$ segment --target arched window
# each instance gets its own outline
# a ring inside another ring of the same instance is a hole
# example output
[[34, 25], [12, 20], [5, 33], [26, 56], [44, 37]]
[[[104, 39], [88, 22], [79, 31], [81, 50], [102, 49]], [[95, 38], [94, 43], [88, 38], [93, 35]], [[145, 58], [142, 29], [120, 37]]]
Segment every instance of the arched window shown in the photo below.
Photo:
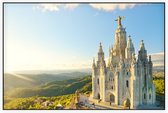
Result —
[[129, 83], [127, 79], [126, 84], [127, 89], [129, 87]]
[[110, 102], [114, 103], [115, 101], [115, 97], [112, 93], [110, 96]]
[[97, 84], [99, 84], [99, 79], [97, 79]]
[[149, 99], [151, 99], [151, 94], [149, 94]]
[[144, 93], [144, 99], [146, 99], [146, 95]]
[[127, 74], [128, 76], [128, 71]]
[[112, 85], [112, 89], [113, 91], [113, 87]]

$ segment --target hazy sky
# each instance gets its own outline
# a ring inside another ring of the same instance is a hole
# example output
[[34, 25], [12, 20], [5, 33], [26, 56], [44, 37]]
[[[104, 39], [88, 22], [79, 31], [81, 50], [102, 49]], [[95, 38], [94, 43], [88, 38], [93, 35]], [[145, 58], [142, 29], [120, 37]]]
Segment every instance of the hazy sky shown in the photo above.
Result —
[[159, 53], [164, 51], [164, 4], [96, 4], [5, 4], [4, 9], [4, 23], [5, 57], [5, 71], [26, 70], [41, 70], [85, 68], [91, 67], [92, 59], [97, 56], [98, 47], [100, 42], [102, 42], [104, 53], [105, 51], [105, 57], [107, 58], [109, 54], [108, 49], [114, 42], [115, 31], [117, 27], [117, 22], [113, 21], [120, 15], [125, 17], [122, 22], [123, 26], [126, 27], [127, 36], [131, 35], [134, 45], [136, 52], [136, 54], [139, 49], [140, 40], [144, 40], [145, 46], [148, 53]]

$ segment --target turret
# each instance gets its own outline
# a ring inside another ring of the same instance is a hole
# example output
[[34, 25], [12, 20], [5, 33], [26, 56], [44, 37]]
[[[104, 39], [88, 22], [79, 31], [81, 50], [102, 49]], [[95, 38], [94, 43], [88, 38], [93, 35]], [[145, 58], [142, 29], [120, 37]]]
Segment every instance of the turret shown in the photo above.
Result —
[[143, 51], [145, 50], [145, 48], [143, 40], [141, 40], [140, 45], [140, 50]]
[[151, 57], [151, 55], [149, 55], [149, 64], [152, 64]]
[[98, 55], [97, 67], [104, 67], [105, 69], [106, 66], [104, 58], [104, 54], [101, 43], [100, 44], [98, 54]]
[[93, 58], [92, 68], [94, 69], [96, 67], [95, 62], [95, 58]]
[[151, 55], [149, 55], [149, 74], [152, 79], [152, 72], [153, 64], [151, 60]]
[[146, 62], [147, 60], [147, 50], [146, 52], [143, 40], [141, 40], [140, 45], [140, 49], [138, 53], [138, 60], [141, 60], [141, 62]]
[[104, 54], [101, 43], [100, 44], [98, 54], [98, 61], [100, 61], [104, 60]]
[[98, 78], [96, 70], [95, 58], [93, 58], [92, 69], [92, 92], [93, 90], [92, 94], [93, 98], [96, 98], [96, 92], [95, 94], [97, 87], [97, 78], [98, 80], [97, 76]]
[[125, 55], [126, 59], [131, 59], [132, 58], [132, 54], [136, 53], [135, 52], [133, 44], [131, 38], [131, 36], [129, 35], [126, 48], [125, 49]]
[[110, 66], [111, 65], [113, 57], [113, 47], [109, 48], [109, 53], [108, 66]]

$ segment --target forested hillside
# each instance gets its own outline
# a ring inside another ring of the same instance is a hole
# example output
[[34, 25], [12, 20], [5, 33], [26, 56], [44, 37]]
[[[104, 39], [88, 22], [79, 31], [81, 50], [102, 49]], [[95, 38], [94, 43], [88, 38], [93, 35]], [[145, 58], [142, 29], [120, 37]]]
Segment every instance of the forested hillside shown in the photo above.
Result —
[[66, 80], [73, 79], [86, 76], [87, 75], [89, 74], [82, 72], [71, 72], [73, 73], [68, 73], [52, 74], [44, 74], [46, 73], [40, 74], [26, 74], [10, 73], [5, 73], [4, 76], [4, 90], [6, 91], [10, 90], [14, 90], [16, 88], [30, 88], [35, 87], [37, 86], [46, 84], [48, 82], [57, 81], [61, 81]]
[[[60, 104], [64, 106], [66, 107], [64, 109], [68, 108], [71, 103], [72, 99], [74, 98], [74, 94], [70, 94], [68, 95], [55, 96], [51, 97], [39, 97], [37, 96], [25, 98], [13, 98], [5, 97], [4, 101], [5, 105], [4, 103], [4, 109], [56, 109], [56, 107], [59, 103]], [[50, 105], [45, 105], [48, 104]]]
[[[86, 94], [90, 94], [92, 89], [91, 75], [84, 76], [75, 78], [67, 79], [68, 78], [63, 78], [67, 80], [52, 80], [51, 82], [47, 82], [39, 85], [35, 84], [30, 84], [26, 83], [30, 86], [28, 87], [24, 87], [14, 88], [14, 90], [8, 91], [5, 93], [4, 102], [4, 109], [56, 109], [56, 105], [60, 103], [60, 104], [64, 106], [64, 109], [68, 109], [68, 108], [73, 100], [75, 91], [76, 91], [78, 88], [79, 92]], [[157, 71], [153, 73], [153, 81], [156, 87], [156, 91], [157, 95], [156, 99], [160, 102], [160, 105], [158, 106], [164, 106], [165, 101], [164, 96], [164, 72], [162, 71]], [[43, 104], [48, 103], [50, 104], [46, 106]], [[24, 84], [24, 81], [23, 81], [19, 84]], [[34, 86], [34, 87], [31, 86], [35, 85]]]
[[153, 83], [155, 84], [156, 90], [156, 99], [158, 103], [159, 106], [163, 106], [164, 108], [165, 104], [165, 75], [164, 71], [155, 71], [153, 74]]
[[[16, 98], [24, 97], [39, 96], [46, 96], [46, 97], [62, 95], [68, 94], [72, 94], [78, 89], [84, 90], [84, 91], [88, 90], [88, 89], [85, 88], [90, 87], [89, 85], [88, 87], [88, 84], [91, 85], [91, 76], [85, 76], [87, 77], [75, 78], [77, 79], [72, 79], [61, 81], [57, 81], [49, 82], [43, 85], [37, 87], [31, 88], [18, 88], [14, 90], [8, 91], [6, 94], [6, 96]], [[91, 90], [91, 88], [89, 88], [89, 90], [90, 92]], [[82, 88], [84, 89], [81, 89]]]

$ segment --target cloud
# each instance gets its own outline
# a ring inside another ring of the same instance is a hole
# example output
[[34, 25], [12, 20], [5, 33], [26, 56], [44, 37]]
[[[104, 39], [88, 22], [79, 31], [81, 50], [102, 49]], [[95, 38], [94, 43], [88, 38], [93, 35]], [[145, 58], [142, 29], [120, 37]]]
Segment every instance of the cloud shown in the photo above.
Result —
[[[69, 3], [67, 4], [40, 4], [36, 5], [34, 9], [37, 9], [43, 11], [41, 12], [51, 11], [49, 12], [58, 11], [61, 9], [59, 8], [64, 8], [70, 10], [72, 10], [78, 7], [80, 4], [74, 3]], [[91, 5], [91, 7], [99, 10], [103, 10], [109, 12], [111, 12], [117, 9], [121, 10], [130, 9], [136, 6], [134, 5], [136, 4], [112, 4], [108, 3], [106, 4], [102, 4], [94, 3], [96, 4], [92, 3], [94, 4], [89, 4], [90, 7]]]
[[39, 4], [35, 6], [36, 7], [32, 9], [37, 9], [43, 11], [41, 12], [51, 11], [49, 12], [58, 11], [61, 9], [59, 8], [63, 8], [67, 9], [72, 10], [78, 7], [80, 5], [78, 4], [72, 3], [74, 4]]
[[42, 12], [49, 11], [59, 11], [59, 6], [61, 6], [61, 4], [40, 4], [36, 5], [36, 8], [42, 11]]
[[129, 8], [130, 9], [134, 7], [136, 5], [134, 4], [89, 4], [90, 6], [94, 8], [99, 10], [103, 10], [109, 12], [111, 12], [117, 9], [122, 10], [128, 9]]
[[72, 10], [78, 7], [80, 5], [78, 4], [67, 4], [63, 7], [66, 9], [68, 9]]

